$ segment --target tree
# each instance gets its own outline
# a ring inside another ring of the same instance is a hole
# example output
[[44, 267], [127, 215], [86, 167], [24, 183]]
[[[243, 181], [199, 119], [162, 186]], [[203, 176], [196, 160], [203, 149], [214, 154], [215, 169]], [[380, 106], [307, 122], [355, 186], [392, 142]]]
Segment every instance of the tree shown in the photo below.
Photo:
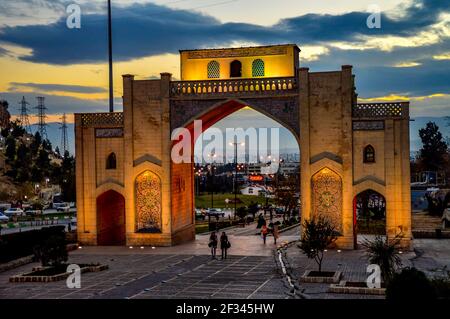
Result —
[[56, 234], [51, 236], [45, 240], [39, 245], [34, 248], [34, 252], [35, 258], [41, 262], [42, 266], [52, 266], [56, 267], [60, 265], [64, 262], [68, 260], [68, 255], [66, 246], [66, 242], [64, 233], [62, 234]]
[[448, 146], [445, 142], [441, 133], [438, 126], [433, 122], [427, 122], [426, 127], [419, 130], [419, 135], [422, 141], [423, 145], [419, 153], [420, 161], [424, 169], [429, 170], [434, 170], [434, 171], [442, 169], [444, 162], [445, 164]]
[[322, 270], [322, 265], [324, 254], [324, 250], [337, 240], [337, 233], [333, 224], [323, 217], [319, 217], [317, 218], [313, 218], [309, 220], [305, 220], [303, 225], [304, 231], [299, 247], [308, 258], [313, 259], [317, 263], [319, 274]]
[[238, 208], [237, 207], [236, 215], [238, 216], [240, 220], [242, 220], [246, 217], [248, 212], [246, 207], [242, 206]]
[[259, 211], [258, 204], [252, 201], [248, 207], [248, 213], [252, 215], [254, 220], [256, 217], [257, 212]]
[[296, 176], [291, 175], [287, 177], [280, 175], [277, 180], [275, 191], [275, 200], [278, 206], [281, 206], [283, 209], [283, 219], [286, 220], [286, 214], [290, 215], [290, 212], [294, 210], [298, 205], [299, 182]]
[[75, 170], [75, 161], [74, 157], [70, 155], [69, 151], [65, 151], [63, 159], [60, 170], [61, 170], [61, 179], [59, 183], [62, 189], [62, 194], [65, 201], [70, 202], [74, 202], [76, 198]]
[[16, 141], [14, 137], [10, 136], [8, 136], [5, 143], [6, 147], [5, 156], [6, 154], [6, 160], [8, 164], [10, 164], [14, 163], [16, 155]]

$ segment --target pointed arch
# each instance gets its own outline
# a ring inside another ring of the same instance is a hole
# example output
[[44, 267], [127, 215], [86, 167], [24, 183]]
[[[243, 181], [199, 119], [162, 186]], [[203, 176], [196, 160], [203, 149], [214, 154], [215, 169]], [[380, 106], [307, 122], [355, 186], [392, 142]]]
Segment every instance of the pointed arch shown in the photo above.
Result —
[[108, 170], [112, 169], [116, 169], [117, 167], [117, 161], [116, 156], [114, 152], [111, 152], [108, 156], [106, 160], [106, 169]]
[[375, 163], [375, 150], [373, 146], [369, 144], [370, 145], [365, 146], [363, 152], [363, 162], [366, 163]]

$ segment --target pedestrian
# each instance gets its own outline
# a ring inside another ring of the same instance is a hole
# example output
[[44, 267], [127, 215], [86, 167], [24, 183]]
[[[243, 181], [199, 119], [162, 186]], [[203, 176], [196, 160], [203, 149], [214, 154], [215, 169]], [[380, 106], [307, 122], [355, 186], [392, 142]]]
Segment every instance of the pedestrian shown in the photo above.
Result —
[[264, 224], [261, 228], [261, 236], [262, 234], [264, 244], [266, 244], [266, 240], [268, 233], [268, 229], [266, 225]]
[[273, 231], [272, 229], [274, 240], [274, 244], [278, 243], [277, 242], [278, 237], [279, 239], [279, 234], [278, 223], [274, 223], [273, 226]]
[[212, 259], [216, 259], [216, 252], [218, 241], [217, 236], [215, 231], [213, 231], [210, 236], [209, 240], [209, 244], [208, 245], [211, 249], [211, 253]]
[[263, 216], [262, 215], [261, 213], [258, 218], [257, 227], [257, 229], [260, 229], [266, 222]]
[[222, 234], [220, 238], [220, 242], [221, 254], [222, 260], [225, 259], [227, 259], [227, 251], [231, 246], [230, 241], [229, 243], [228, 237], [225, 232], [222, 232]]

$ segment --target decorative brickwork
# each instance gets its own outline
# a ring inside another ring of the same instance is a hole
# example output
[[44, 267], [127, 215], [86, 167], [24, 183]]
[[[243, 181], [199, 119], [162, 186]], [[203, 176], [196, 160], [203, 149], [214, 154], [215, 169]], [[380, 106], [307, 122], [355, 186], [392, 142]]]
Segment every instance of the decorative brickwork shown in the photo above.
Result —
[[195, 50], [188, 52], [188, 58], [191, 59], [222, 58], [237, 57], [259, 56], [276, 55], [283, 55], [287, 54], [287, 50], [286, 46], [269, 46], [267, 47], [258, 47], [236, 48], [224, 49], [202, 50]]
[[312, 209], [313, 217], [321, 217], [325, 218], [334, 225], [337, 231], [342, 233], [342, 180], [338, 175], [328, 168], [324, 168], [312, 177]]
[[109, 126], [123, 126], [123, 122], [124, 118], [122, 112], [117, 112], [113, 113], [86, 113], [82, 114], [82, 126], [86, 127]]
[[[300, 131], [299, 124], [299, 119], [298, 96], [291, 96], [291, 97], [244, 98], [238, 100], [251, 107], [254, 107], [257, 111], [261, 111], [275, 120], [284, 125], [298, 136]], [[171, 128], [174, 129], [186, 125], [188, 121], [209, 110], [215, 105], [228, 100], [223, 99], [198, 99], [183, 100], [175, 99], [171, 101]]]
[[409, 103], [397, 102], [399, 103], [361, 103], [353, 105], [353, 117], [358, 118], [400, 118], [406, 116], [407, 112], [405, 112], [405, 108], [409, 107]]

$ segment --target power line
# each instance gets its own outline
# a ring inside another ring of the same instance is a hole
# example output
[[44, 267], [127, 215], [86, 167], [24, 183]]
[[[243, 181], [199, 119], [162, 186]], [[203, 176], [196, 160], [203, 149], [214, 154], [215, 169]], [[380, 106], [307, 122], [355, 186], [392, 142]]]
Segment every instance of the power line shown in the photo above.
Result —
[[67, 120], [66, 113], [64, 113], [61, 118], [62, 122], [59, 124], [61, 125], [59, 129], [61, 130], [61, 145], [62, 155], [64, 156], [69, 147], [68, 141], [67, 130]]
[[47, 125], [45, 120], [47, 116], [46, 117], [46, 112], [47, 108], [45, 106], [44, 102], [45, 98], [43, 97], [37, 97], [38, 103], [38, 105], [34, 108], [38, 110], [37, 118], [38, 116], [38, 124], [37, 122], [38, 127], [38, 131], [41, 136], [42, 139], [48, 139], [46, 128]]
[[20, 115], [19, 120], [22, 127], [24, 127], [27, 133], [32, 134], [31, 126], [30, 125], [28, 112], [29, 110], [27, 106], [30, 104], [26, 101], [24, 95], [19, 103], [20, 107], [19, 109], [20, 111]]

